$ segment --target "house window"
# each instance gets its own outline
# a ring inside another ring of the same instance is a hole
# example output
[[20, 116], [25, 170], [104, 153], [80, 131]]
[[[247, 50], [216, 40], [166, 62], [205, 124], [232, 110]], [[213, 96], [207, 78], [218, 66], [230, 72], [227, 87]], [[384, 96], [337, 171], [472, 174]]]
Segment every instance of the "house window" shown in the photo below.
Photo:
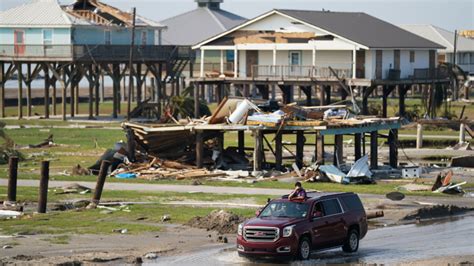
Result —
[[109, 30], [105, 30], [104, 33], [105, 44], [108, 45], [112, 44], [111, 43], [111, 31]]
[[141, 44], [143, 45], [147, 45], [147, 31], [142, 31], [141, 34]]
[[469, 64], [469, 53], [460, 53], [459, 56], [459, 64]]
[[297, 65], [301, 65], [301, 52], [299, 51], [290, 51], [289, 58], [290, 56], [290, 65], [293, 66]]
[[51, 46], [53, 42], [53, 30], [49, 29], [45, 29], [44, 31], [43, 29], [43, 45], [46, 47], [51, 47]]
[[415, 61], [415, 51], [410, 51], [410, 63], [414, 63]]

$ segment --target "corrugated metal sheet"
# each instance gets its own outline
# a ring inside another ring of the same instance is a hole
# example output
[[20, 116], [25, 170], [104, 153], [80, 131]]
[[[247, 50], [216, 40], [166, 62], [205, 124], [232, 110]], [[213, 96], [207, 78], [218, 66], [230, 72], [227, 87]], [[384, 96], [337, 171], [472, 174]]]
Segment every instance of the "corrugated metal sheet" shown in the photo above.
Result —
[[168, 28], [163, 34], [163, 44], [192, 45], [218, 34], [244, 22], [246, 19], [235, 14], [219, 9], [211, 9], [202, 7], [162, 21], [160, 22]]
[[[400, 27], [406, 30], [446, 47], [446, 52], [453, 52], [454, 48], [454, 32], [449, 31], [432, 25], [400, 25]], [[457, 49], [459, 51], [474, 51], [474, 40], [469, 39], [462, 36], [458, 36]]]
[[364, 13], [356, 12], [341, 12], [294, 10], [288, 10], [278, 9], [277, 11], [292, 17], [328, 31], [340, 36], [371, 48], [418, 48], [441, 49], [443, 46], [400, 28], [394, 25]]

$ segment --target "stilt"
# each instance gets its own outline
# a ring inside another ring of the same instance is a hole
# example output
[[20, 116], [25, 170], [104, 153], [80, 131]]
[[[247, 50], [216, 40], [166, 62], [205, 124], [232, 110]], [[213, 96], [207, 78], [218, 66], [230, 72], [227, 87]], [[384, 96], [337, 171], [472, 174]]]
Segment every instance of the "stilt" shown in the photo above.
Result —
[[301, 168], [303, 167], [304, 149], [305, 142], [304, 131], [298, 130], [296, 133], [296, 163], [299, 168]]
[[5, 66], [4, 62], [0, 62], [0, 117], [3, 118], [5, 117], [5, 84], [7, 80], [7, 78], [5, 74]]
[[113, 118], [117, 118], [118, 116], [118, 103], [119, 105], [118, 96], [118, 92], [120, 89], [120, 69], [118, 64], [114, 64], [113, 67], [112, 73], [113, 85], [113, 107], [112, 114]]
[[75, 114], [78, 115], [79, 115], [79, 111], [80, 95], [80, 82], [82, 79], [82, 73], [78, 73], [79, 76], [77, 81], [76, 84], [74, 98], [75, 110]]
[[100, 81], [101, 89], [100, 98], [100, 102], [103, 103], [105, 99], [105, 84], [104, 79], [105, 81], [104, 75], [101, 70], [101, 75], [100, 73], [101, 79], [101, 83]]
[[195, 118], [199, 118], [200, 116], [200, 112], [199, 89], [199, 83], [198, 83], [196, 84], [195, 84], [193, 92], [194, 92], [194, 116]]
[[328, 86], [325, 86], [325, 90], [326, 98], [325, 103], [326, 105], [330, 105], [331, 103], [331, 94], [332, 88], [329, 84]]
[[333, 162], [335, 166], [340, 166], [343, 162], [343, 135], [335, 135], [334, 138], [335, 138], [334, 151], [334, 157]]
[[66, 121], [66, 113], [67, 105], [66, 101], [67, 93], [66, 74], [65, 69], [63, 69], [67, 66], [62, 66], [60, 71], [62, 80], [61, 82], [62, 92], [62, 104], [61, 102], [62, 108], [62, 117], [63, 121]]
[[240, 154], [245, 154], [245, 131], [241, 131], [243, 130], [239, 131], [238, 132], [238, 149]]
[[99, 97], [100, 91], [100, 70], [99, 66], [95, 66], [94, 71], [95, 90], [95, 115], [97, 118], [100, 114], [99, 106], [100, 104], [100, 95]]
[[200, 131], [196, 131], [196, 165], [198, 168], [202, 168], [203, 166], [203, 148], [204, 144], [203, 143], [203, 139], [202, 132]]
[[86, 73], [87, 76], [88, 75], [89, 86], [88, 105], [89, 120], [93, 119], [93, 109], [94, 105], [93, 98], [95, 84], [93, 75], [93, 71], [92, 66], [89, 66], [89, 69], [88, 74]]
[[324, 164], [324, 136], [319, 133], [317, 133], [316, 136], [316, 153], [315, 160], [316, 158], [316, 163], [321, 164], [321, 165]]
[[44, 94], [44, 116], [47, 120], [49, 118], [50, 98], [49, 92], [50, 88], [50, 79], [48, 70], [45, 67], [44, 74], [45, 87]]
[[253, 170], [256, 171], [261, 171], [262, 169], [263, 152], [263, 134], [261, 130], [255, 130], [254, 133], [254, 155], [253, 153], [254, 159], [254, 165]]
[[27, 80], [26, 84], [27, 88], [27, 117], [31, 117], [32, 115], [32, 104], [31, 99], [32, 101], [31, 92], [31, 70], [31, 63], [28, 63], [27, 66], [26, 80]]
[[20, 62], [21, 63], [17, 63], [18, 81], [18, 119], [21, 119], [23, 116], [23, 78], [22, 67], [22, 63]]
[[73, 65], [71, 68], [71, 73], [70, 80], [71, 78], [70, 95], [70, 102], [69, 100], [70, 106], [70, 114], [71, 118], [75, 116], [75, 102], [76, 96], [75, 98], [76, 86], [76, 76], [77, 70], [75, 66]]
[[57, 114], [57, 84], [57, 80], [55, 76], [53, 75], [51, 80], [52, 90], [53, 88], [52, 94], [52, 98], [51, 102], [52, 106], [52, 112], [55, 117]]
[[397, 168], [398, 166], [398, 129], [391, 129], [389, 132], [388, 140], [389, 148], [389, 163], [392, 168]]
[[142, 66], [141, 64], [137, 64], [136, 69], [136, 84], [137, 82], [136, 91], [136, 99], [137, 105], [141, 103], [142, 101], [142, 81], [141, 77], [142, 71]]
[[417, 132], [416, 145], [416, 149], [421, 149], [423, 146], [423, 125], [421, 124], [417, 124]]
[[370, 163], [371, 169], [377, 169], [378, 167], [378, 133], [377, 131], [374, 131], [370, 132]]
[[355, 160], [353, 161], [356, 161], [360, 159], [362, 157], [361, 150], [362, 134], [360, 133], [356, 133], [354, 136], [354, 154]]
[[405, 106], [405, 97], [407, 92], [409, 88], [407, 85], [400, 85], [399, 88], [399, 115], [400, 117], [404, 117], [406, 113]]
[[276, 170], [281, 170], [283, 169], [282, 165], [283, 161], [283, 151], [282, 138], [282, 134], [280, 131], [275, 137], [275, 166]]
[[323, 86], [318, 86], [319, 90], [319, 96], [320, 106], [324, 106], [326, 105], [325, 98], [325, 91]]

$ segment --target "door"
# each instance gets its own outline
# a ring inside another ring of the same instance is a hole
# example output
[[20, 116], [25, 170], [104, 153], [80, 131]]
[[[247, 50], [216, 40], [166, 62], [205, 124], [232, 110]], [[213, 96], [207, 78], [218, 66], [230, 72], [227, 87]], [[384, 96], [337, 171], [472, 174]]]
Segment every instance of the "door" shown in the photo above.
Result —
[[291, 77], [298, 77], [302, 76], [302, 66], [301, 68], [302, 62], [302, 55], [301, 51], [290, 51], [289, 54], [289, 63], [290, 67], [288, 75]]
[[311, 218], [312, 244], [314, 248], [319, 249], [327, 248], [330, 244], [331, 236], [331, 229], [329, 223], [329, 217], [325, 217], [324, 212], [323, 206], [322, 202], [318, 202], [314, 205]]
[[24, 55], [25, 51], [25, 36], [24, 31], [20, 30], [15, 30], [14, 33], [14, 51], [16, 56], [20, 56]]
[[343, 213], [341, 205], [337, 199], [330, 199], [322, 202], [324, 211], [324, 216], [327, 220], [328, 226], [329, 226], [328, 230], [330, 231], [330, 236], [328, 240], [330, 246], [334, 246], [342, 244], [347, 234], [346, 230], [345, 221], [343, 217]]
[[365, 50], [357, 50], [356, 53], [356, 78], [365, 78]]
[[246, 69], [247, 77], [258, 77], [258, 51], [253, 50], [249, 50], [247, 51], [246, 52]]
[[376, 70], [375, 68], [376, 79], [382, 79], [382, 50], [377, 50], [376, 53]]

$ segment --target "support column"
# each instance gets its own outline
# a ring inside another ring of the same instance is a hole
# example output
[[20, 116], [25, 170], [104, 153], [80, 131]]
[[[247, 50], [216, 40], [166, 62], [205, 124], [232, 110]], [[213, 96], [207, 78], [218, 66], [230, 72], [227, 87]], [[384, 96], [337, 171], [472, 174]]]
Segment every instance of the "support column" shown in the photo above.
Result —
[[460, 124], [459, 142], [461, 144], [462, 144], [466, 142], [466, 137], [465, 130], [466, 132], [465, 124], [463, 123]]
[[334, 165], [339, 167], [343, 162], [343, 135], [335, 135], [334, 138], [335, 138], [334, 151], [334, 156], [333, 163]]
[[203, 166], [203, 159], [204, 145], [203, 140], [202, 131], [196, 131], [196, 165], [198, 168], [202, 168]]
[[368, 87], [363, 87], [362, 92], [362, 114], [364, 115], [368, 115], [369, 111], [368, 110], [368, 98], [369, 96], [367, 92], [368, 91]]
[[416, 145], [416, 149], [421, 149], [423, 145], [423, 125], [421, 124], [417, 124], [417, 132]]
[[405, 99], [406, 93], [408, 90], [408, 86], [404, 85], [400, 85], [399, 88], [399, 115], [400, 117], [404, 117], [406, 113], [405, 103]]
[[23, 95], [23, 77], [22, 68], [22, 64], [21, 62], [17, 64], [18, 80], [18, 119], [21, 119], [23, 116], [23, 101], [22, 103]]
[[388, 117], [387, 110], [388, 103], [387, 99], [389, 92], [388, 94], [388, 90], [387, 86], [383, 86], [382, 104], [382, 116], [383, 118], [387, 118]]
[[280, 131], [275, 137], [275, 166], [276, 170], [282, 170], [283, 156], [282, 134]]
[[331, 93], [332, 87], [328, 85], [329, 86], [324, 86], [326, 97], [325, 103], [326, 105], [330, 105], [331, 103]]
[[74, 98], [75, 109], [74, 111], [77, 116], [79, 113], [80, 94], [80, 82], [82, 79], [82, 73], [78, 73], [78, 79], [76, 83]]
[[323, 86], [318, 86], [319, 88], [319, 94], [320, 106], [324, 106], [326, 105], [325, 98], [325, 91]]
[[356, 133], [354, 136], [354, 152], [355, 162], [361, 158], [362, 156], [361, 146], [362, 140], [362, 134], [360, 133]]
[[0, 117], [3, 118], [5, 117], [5, 83], [7, 80], [5, 74], [5, 66], [4, 62], [0, 62]]
[[296, 162], [297, 166], [301, 169], [303, 167], [304, 149], [305, 139], [304, 135], [304, 131], [298, 130], [296, 133]]
[[200, 116], [200, 105], [199, 88], [200, 84], [199, 83], [195, 83], [193, 87], [194, 89], [194, 116], [195, 118], [199, 118]]
[[378, 133], [377, 131], [374, 131], [370, 132], [370, 163], [371, 169], [377, 169], [378, 165]]
[[200, 69], [200, 77], [203, 78], [204, 78], [204, 64], [205, 50], [204, 50], [201, 48]]
[[316, 158], [316, 163], [321, 164], [321, 165], [324, 164], [324, 136], [319, 133], [317, 133], [316, 136], [316, 153], [315, 160]]
[[[90, 66], [89, 69], [89, 79], [88, 77], [89, 85], [89, 94], [88, 96], [89, 100], [88, 107], [89, 119], [93, 119], [93, 108], [94, 104], [93, 100], [94, 84], [94, 80], [92, 70], [92, 66]], [[87, 76], [87, 73], [86, 74]]]
[[237, 78], [238, 76], [238, 52], [237, 48], [234, 48], [234, 78]]
[[95, 115], [97, 118], [100, 114], [99, 106], [100, 104], [100, 95], [99, 97], [100, 91], [100, 70], [98, 66], [95, 66], [94, 76], [96, 77], [94, 78], [95, 84]]
[[44, 75], [45, 86], [44, 95], [44, 114], [46, 119], [48, 119], [49, 118], [50, 98], [49, 92], [50, 88], [50, 81], [49, 72], [45, 66]]
[[62, 103], [61, 101], [62, 116], [62, 120], [65, 121], [66, 121], [66, 113], [67, 105], [66, 101], [67, 93], [66, 74], [67, 75], [64, 69], [66, 66], [62, 66], [60, 71], [62, 80], [60, 81], [61, 85], [61, 89], [62, 89], [61, 93]]
[[254, 133], [254, 163], [254, 171], [260, 171], [262, 170], [263, 152], [263, 132], [260, 130], [255, 130]]
[[75, 116], [75, 102], [76, 96], [75, 98], [76, 86], [76, 75], [78, 74], [72, 74], [74, 73], [75, 73], [74, 66], [72, 66], [71, 70], [71, 74], [72, 72], [70, 79], [71, 79], [70, 94], [70, 114], [71, 118]]
[[238, 131], [238, 149], [240, 154], [245, 154], [245, 131]]
[[221, 50], [220, 53], [220, 76], [218, 77], [222, 78], [225, 78], [224, 69], [224, 50]]
[[57, 114], [57, 81], [55, 77], [53, 75], [52, 77], [51, 83], [53, 91], [52, 92], [51, 102], [52, 106], [52, 112], [55, 117]]
[[27, 88], [27, 116], [30, 117], [32, 116], [32, 108], [31, 85], [31, 63], [28, 63], [27, 66], [26, 80], [27, 80], [26, 84]]
[[397, 168], [398, 166], [398, 129], [391, 129], [389, 132], [388, 140], [389, 148], [389, 163], [392, 168]]

